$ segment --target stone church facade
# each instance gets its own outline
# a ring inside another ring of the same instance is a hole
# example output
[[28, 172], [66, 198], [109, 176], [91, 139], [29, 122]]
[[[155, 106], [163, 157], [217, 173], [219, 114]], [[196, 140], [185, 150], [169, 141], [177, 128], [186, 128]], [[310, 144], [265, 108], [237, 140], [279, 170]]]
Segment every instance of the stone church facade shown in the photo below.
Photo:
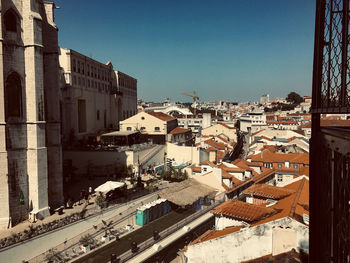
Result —
[[0, 123], [0, 229], [10, 227], [34, 215], [38, 218], [43, 218], [49, 215], [49, 209], [54, 208], [63, 204], [62, 166], [62, 155], [60, 133], [59, 77], [58, 46], [58, 30], [54, 22], [54, 3], [40, 0], [0, 0], [1, 15], [0, 69]]

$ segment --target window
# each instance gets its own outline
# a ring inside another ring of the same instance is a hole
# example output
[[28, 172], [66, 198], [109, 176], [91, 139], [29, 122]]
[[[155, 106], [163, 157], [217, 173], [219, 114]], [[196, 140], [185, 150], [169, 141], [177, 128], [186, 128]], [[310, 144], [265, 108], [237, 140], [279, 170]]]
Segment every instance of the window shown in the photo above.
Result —
[[86, 132], [86, 101], [84, 100], [78, 100], [78, 132]]
[[142, 120], [146, 119], [144, 118], [146, 117], [141, 117]]
[[101, 111], [97, 110], [97, 120], [100, 120], [100, 112]]
[[132, 130], [131, 127], [127, 127], [127, 131], [131, 131]]
[[298, 164], [293, 164], [293, 168], [296, 169], [298, 169]]
[[73, 72], [76, 72], [76, 61], [77, 60], [73, 59], [73, 64], [72, 62], [73, 66]]
[[282, 168], [282, 163], [278, 163], [278, 168]]
[[5, 89], [5, 119], [7, 122], [10, 118], [14, 117], [21, 118], [22, 116], [22, 92], [21, 81], [20, 76], [16, 73], [14, 72], [9, 75], [6, 80]]
[[278, 182], [282, 182], [283, 180], [283, 175], [279, 174], [277, 176], [277, 180]]
[[77, 80], [76, 82], [76, 76], [73, 76], [73, 85], [76, 85]]
[[160, 131], [160, 127], [155, 127], [154, 130], [156, 131]]
[[207, 172], [207, 168], [205, 167], [203, 167], [203, 172]]
[[141, 127], [141, 131], [145, 130], [146, 128], [145, 127]]
[[5, 30], [8, 31], [13, 32], [17, 32], [17, 20], [16, 15], [13, 10], [12, 11], [11, 9], [7, 11], [4, 16], [4, 22]]
[[271, 166], [271, 163], [265, 163], [265, 167], [268, 168], [272, 167]]
[[79, 74], [80, 72], [80, 62], [79, 60], [77, 64], [78, 72]]

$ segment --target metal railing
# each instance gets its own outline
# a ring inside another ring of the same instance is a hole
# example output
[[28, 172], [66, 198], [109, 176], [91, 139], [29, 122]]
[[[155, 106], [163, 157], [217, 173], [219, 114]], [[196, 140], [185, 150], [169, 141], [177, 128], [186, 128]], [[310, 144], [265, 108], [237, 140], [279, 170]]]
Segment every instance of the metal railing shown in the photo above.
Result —
[[317, 177], [317, 184], [310, 185], [311, 197], [313, 201], [310, 213], [310, 223], [311, 227], [310, 236], [310, 244], [313, 249], [311, 256], [311, 262], [350, 262], [350, 161], [350, 129], [328, 128], [321, 128], [319, 134], [312, 136], [315, 141], [317, 137], [318, 153], [315, 162], [317, 166], [313, 167], [314, 171], [312, 175]]
[[[81, 237], [87, 235], [91, 235], [93, 239], [104, 231], [104, 225], [101, 220], [101, 223], [97, 224], [96, 226], [91, 228], [72, 238], [67, 240], [64, 242], [52, 248], [55, 250], [55, 253], [61, 253], [75, 246], [79, 243]], [[113, 221], [112, 227], [131, 217], [135, 215], [135, 211], [140, 205], [137, 200], [133, 200], [132, 203], [138, 203], [131, 207], [116, 216], [108, 219], [107, 221]], [[43, 262], [48, 254], [52, 253], [50, 251], [46, 251], [33, 258], [28, 261], [30, 263], [34, 263]], [[141, 203], [148, 203], [156, 199], [156, 196], [152, 196]], [[100, 211], [105, 213], [111, 210], [116, 209], [116, 207]], [[79, 254], [75, 255], [78, 256]]]
[[339, 0], [317, 0], [316, 11], [315, 43], [314, 60], [312, 108], [312, 113], [346, 113], [350, 112], [350, 106], [349, 87], [350, 78], [349, 61], [350, 57], [349, 34], [349, 1]]
[[208, 206], [184, 219], [178, 223], [169, 227], [161, 232], [159, 235], [159, 239], [156, 240], [152, 237], [138, 245], [138, 250], [134, 253], [130, 250], [119, 256], [120, 262], [126, 262], [141, 253], [155, 244], [163, 240], [178, 230], [206, 213], [220, 204], [224, 202], [221, 198], [218, 200], [214, 201], [214, 203]]

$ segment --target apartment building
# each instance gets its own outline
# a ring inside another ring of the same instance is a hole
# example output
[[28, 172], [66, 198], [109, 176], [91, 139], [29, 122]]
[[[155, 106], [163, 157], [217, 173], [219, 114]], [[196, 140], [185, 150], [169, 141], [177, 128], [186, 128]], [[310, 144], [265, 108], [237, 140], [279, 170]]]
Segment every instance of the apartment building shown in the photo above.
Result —
[[[150, 111], [146, 112], [141, 112], [127, 119], [120, 122], [120, 131], [138, 131], [152, 141], [157, 144], [165, 144], [166, 141], [170, 141], [175, 142], [176, 138], [184, 142], [183, 140], [190, 139], [189, 130], [185, 129], [178, 129], [171, 133], [174, 129], [178, 127], [176, 119], [169, 115], [165, 114], [161, 112], [155, 112]], [[180, 135], [183, 134], [183, 136]]]
[[104, 64], [71, 49], [60, 48], [59, 62], [61, 67], [62, 77], [61, 97], [62, 129], [63, 139], [66, 143], [74, 138], [81, 139], [90, 135], [95, 135], [109, 129], [117, 129], [119, 121], [123, 120], [135, 114], [137, 110], [137, 80], [119, 71], [115, 71], [111, 62]]
[[248, 131], [255, 132], [265, 128], [267, 124], [266, 123], [266, 116], [263, 111], [254, 111], [247, 113], [243, 114], [239, 117], [240, 123], [240, 130], [244, 132], [250, 132]]

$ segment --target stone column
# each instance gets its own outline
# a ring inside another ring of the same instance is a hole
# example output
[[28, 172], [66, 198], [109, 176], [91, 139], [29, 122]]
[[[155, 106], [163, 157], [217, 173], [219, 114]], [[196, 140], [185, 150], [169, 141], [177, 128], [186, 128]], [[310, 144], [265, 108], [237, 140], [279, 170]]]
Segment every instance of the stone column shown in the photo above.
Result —
[[[0, 208], [0, 229], [5, 229], [9, 226], [10, 218], [9, 198], [8, 177], [8, 161], [6, 148], [5, 117], [4, 91], [4, 87], [3, 64], [3, 41], [1, 38], [0, 43], [0, 49], [1, 53], [0, 60], [0, 116]], [[2, 29], [0, 23], [0, 36], [2, 36]], [[0, 4], [1, 7], [1, 1]]]
[[59, 75], [59, 62], [58, 57], [59, 53], [58, 40], [58, 29], [54, 22], [54, 2], [45, 2], [45, 14], [42, 13], [44, 22], [43, 25], [43, 38], [44, 50], [43, 54], [44, 72], [45, 72], [44, 79], [46, 122], [46, 140], [48, 164], [48, 190], [49, 204], [51, 208], [56, 208], [64, 204], [63, 189], [63, 178], [61, 136], [60, 96]]
[[25, 77], [26, 113], [27, 135], [28, 144], [27, 149], [27, 165], [29, 192], [29, 204], [33, 211], [39, 219], [50, 215], [48, 204], [48, 184], [47, 161], [47, 149], [45, 143], [45, 133], [46, 125], [45, 118], [43, 76], [44, 76], [43, 65], [42, 24], [42, 18], [31, 1], [23, 1], [23, 35], [25, 63]]

